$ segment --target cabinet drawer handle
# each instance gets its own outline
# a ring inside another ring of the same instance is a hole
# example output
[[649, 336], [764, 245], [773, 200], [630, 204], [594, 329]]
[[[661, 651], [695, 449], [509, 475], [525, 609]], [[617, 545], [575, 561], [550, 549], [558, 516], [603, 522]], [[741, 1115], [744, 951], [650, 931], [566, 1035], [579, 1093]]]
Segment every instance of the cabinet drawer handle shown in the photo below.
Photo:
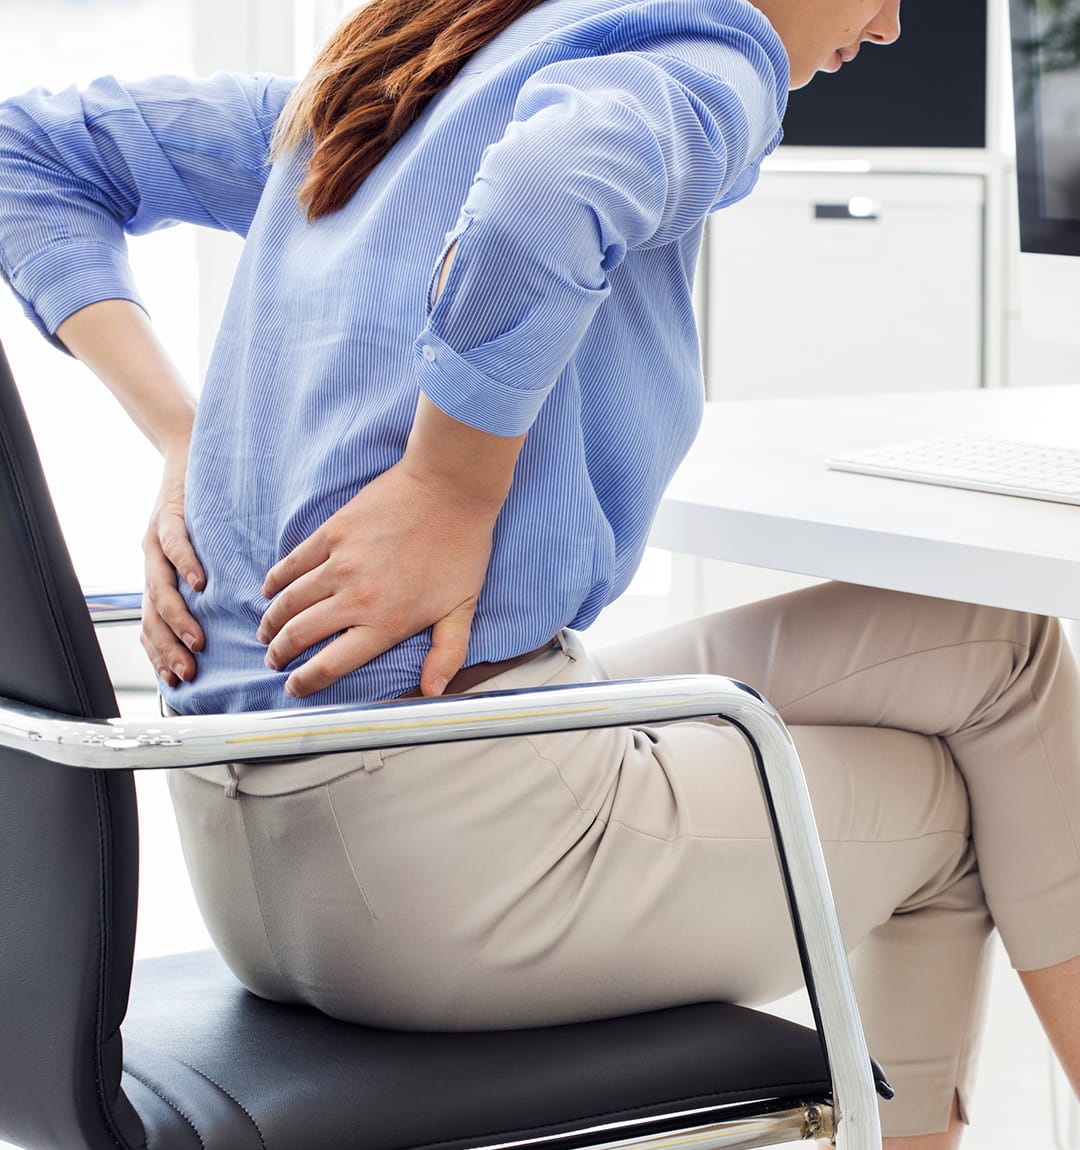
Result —
[[880, 216], [878, 205], [866, 197], [853, 197], [846, 202], [834, 203], [815, 203], [814, 208], [814, 218], [821, 220], [840, 220], [858, 222], [875, 222], [879, 220]]

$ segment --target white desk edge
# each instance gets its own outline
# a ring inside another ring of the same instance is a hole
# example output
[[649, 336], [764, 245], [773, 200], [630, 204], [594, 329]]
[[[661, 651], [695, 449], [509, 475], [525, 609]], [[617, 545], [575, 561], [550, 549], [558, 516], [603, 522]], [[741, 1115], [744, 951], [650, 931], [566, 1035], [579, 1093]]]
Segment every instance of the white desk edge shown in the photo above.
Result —
[[1080, 445], [1080, 385], [1076, 386], [709, 403], [699, 437], [669, 486], [651, 533], [652, 546], [711, 558], [904, 591], [1080, 619], [1080, 507], [827, 471], [823, 461], [831, 453], [961, 431]]

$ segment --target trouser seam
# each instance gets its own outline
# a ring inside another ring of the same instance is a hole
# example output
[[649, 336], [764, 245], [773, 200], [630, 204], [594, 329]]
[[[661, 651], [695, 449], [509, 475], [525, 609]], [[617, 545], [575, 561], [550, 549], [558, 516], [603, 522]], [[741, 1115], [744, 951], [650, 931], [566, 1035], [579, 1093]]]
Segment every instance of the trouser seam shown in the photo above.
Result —
[[1004, 643], [1024, 651], [1027, 649], [1023, 643], [1007, 638], [994, 638], [990, 639], [975, 639], [916, 649], [856, 669], [818, 686], [803, 694], [781, 703], [773, 703], [781, 712], [797, 703], [802, 702], [820, 692], [826, 690], [866, 672], [878, 669], [909, 658], [967, 646], [995, 643]]
[[1051, 766], [1051, 758], [1043, 732], [1039, 712], [1039, 699], [1030, 683], [1027, 690], [1036, 709], [1035, 718], [1035, 724], [1046, 765], [1046, 769], [1058, 800], [1063, 820], [1076, 856], [1080, 859], [1080, 848], [1073, 830], [1072, 824], [1066, 814], [1068, 808], [1054, 772]]
[[[612, 816], [610, 824], [620, 826], [627, 830], [660, 842], [674, 843], [680, 841], [693, 841], [727, 843], [745, 842], [750, 843], [762, 843], [775, 841], [770, 833], [755, 836], [741, 835], [686, 833], [678, 833], [672, 836], [665, 836], [646, 830]], [[882, 838], [868, 839], [842, 838], [821, 838], [822, 845], [853, 846], [884, 846], [918, 842], [924, 839], [947, 835], [956, 835], [966, 841], [969, 837], [966, 832], [945, 828], [940, 830], [924, 832], [914, 835], [891, 839]]]
[[376, 915], [357, 872], [351, 853], [346, 842], [331, 792], [330, 784], [326, 784], [324, 788], [329, 806], [344, 854], [354, 881], [364, 905], [374, 922], [378, 922], [378, 916]]
[[241, 825], [243, 830], [248, 864], [251, 875], [255, 899], [264, 933], [270, 953], [279, 976], [285, 985], [289, 985], [289, 981], [284, 972], [283, 967], [276, 953], [269, 928], [267, 923], [257, 877], [257, 870], [255, 866], [251, 848], [250, 838], [246, 822], [245, 804], [247, 796], [237, 800], [239, 805]]
[[989, 948], [984, 944], [972, 977], [966, 1023], [962, 1041], [958, 1050], [954, 1075], [955, 1084], [954, 1090], [961, 1119], [966, 1123], [970, 1123], [969, 1110], [970, 1099], [966, 1098], [966, 1092], [961, 1090], [961, 1070], [965, 1057], [971, 1057], [970, 1048], [977, 1022], [983, 1013], [976, 1009], [979, 1002], [979, 988], [982, 981]]
[[554, 771], [560, 782], [569, 795], [580, 812], [587, 815], [591, 818], [596, 818], [598, 813], [596, 810], [583, 806], [573, 789], [564, 777], [559, 763], [542, 753], [537, 747], [530, 736], [522, 736], [523, 740], [540, 762], [548, 764]]

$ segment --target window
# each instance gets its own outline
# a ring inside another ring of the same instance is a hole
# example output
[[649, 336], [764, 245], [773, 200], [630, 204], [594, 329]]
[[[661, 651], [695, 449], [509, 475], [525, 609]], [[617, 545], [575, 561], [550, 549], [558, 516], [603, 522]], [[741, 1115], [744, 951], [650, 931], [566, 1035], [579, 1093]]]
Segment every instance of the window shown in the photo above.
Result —
[[[214, 0], [0, 0], [0, 96], [9, 96], [38, 85], [56, 90], [109, 73], [128, 80], [161, 73], [208, 75], [217, 70], [294, 72], [311, 56], [320, 20], [338, 18], [319, 0], [233, 0], [223, 5]], [[86, 588], [135, 589], [142, 586], [141, 538], [156, 494], [161, 466], [154, 450], [129, 423], [111, 397], [79, 364], [47, 345], [24, 319], [12, 294], [0, 289], [0, 334], [22, 393], [77, 572]], [[237, 238], [181, 226], [130, 241], [130, 252], [135, 276], [161, 339], [192, 386], [200, 385], [239, 250]], [[307, 40], [297, 33], [310, 26]]]
[[[121, 414], [115, 402], [78, 363], [48, 346], [24, 319], [11, 292], [0, 292], [0, 333], [20, 387], [79, 577], [88, 586], [137, 589], [142, 583], [139, 543], [156, 494], [160, 466], [155, 452]], [[131, 78], [159, 72], [192, 73], [196, 61], [193, 0], [0, 0], [0, 22], [7, 33], [0, 41], [0, 76], [5, 97], [38, 85], [56, 90], [108, 73]], [[176, 228], [134, 241], [130, 247], [135, 273], [161, 337], [186, 377], [194, 382], [198, 368], [196, 247], [192, 230]]]

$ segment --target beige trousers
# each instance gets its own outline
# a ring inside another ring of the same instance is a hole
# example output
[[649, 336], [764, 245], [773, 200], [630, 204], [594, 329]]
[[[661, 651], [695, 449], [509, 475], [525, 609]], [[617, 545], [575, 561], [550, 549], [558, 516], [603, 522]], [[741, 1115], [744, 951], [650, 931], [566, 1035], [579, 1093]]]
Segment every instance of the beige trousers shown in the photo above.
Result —
[[[799, 986], [801, 978], [756, 777], [741, 737], [720, 722], [696, 721], [629, 730], [605, 730], [193, 770], [173, 776], [173, 794], [189, 869], [210, 933], [237, 974], [257, 995], [309, 1003], [341, 1018], [396, 1028], [497, 1028], [561, 1022], [704, 1000], [769, 1001]], [[772, 700], [790, 726], [806, 771], [871, 1047], [898, 1089], [881, 1111], [886, 1135], [944, 1130], [954, 1091], [966, 1111], [982, 1017], [988, 932], [997, 925], [1015, 967], [1038, 968], [1080, 955], [1080, 690], [1056, 620], [832, 583], [719, 614], [589, 656], [572, 632], [552, 652], [483, 684], [480, 690], [674, 673], [715, 672], [743, 679]]]

